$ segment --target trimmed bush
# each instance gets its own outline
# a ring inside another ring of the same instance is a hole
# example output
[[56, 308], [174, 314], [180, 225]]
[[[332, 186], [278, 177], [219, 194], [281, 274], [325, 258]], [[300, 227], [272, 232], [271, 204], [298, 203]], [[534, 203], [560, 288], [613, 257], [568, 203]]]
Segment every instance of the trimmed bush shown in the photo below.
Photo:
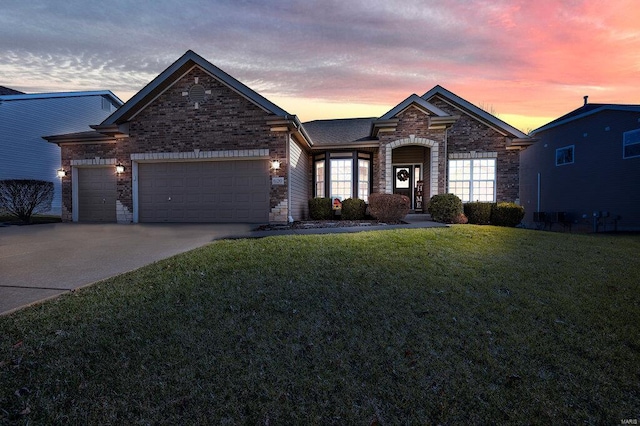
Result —
[[366, 210], [366, 204], [363, 199], [353, 198], [348, 198], [343, 201], [342, 206], [342, 220], [362, 220], [365, 218]]
[[490, 221], [492, 225], [510, 227], [514, 227], [519, 224], [525, 215], [525, 211], [523, 207], [514, 203], [504, 202], [496, 204], [492, 209]]
[[467, 217], [469, 223], [473, 224], [486, 225], [490, 223], [491, 218], [491, 214], [494, 204], [490, 202], [470, 202], [464, 204], [464, 213]]
[[454, 223], [463, 212], [463, 206], [460, 198], [453, 194], [441, 194], [432, 196], [429, 202], [428, 211], [434, 221], [446, 223]]
[[380, 221], [389, 222], [396, 222], [402, 220], [408, 213], [410, 209], [410, 199], [406, 196], [398, 194], [392, 194], [374, 193], [369, 195], [369, 211], [372, 217]]
[[4, 180], [0, 181], [0, 211], [5, 211], [26, 223], [31, 223], [31, 215], [50, 211], [54, 193], [54, 187], [52, 182], [40, 180], [20, 179], [13, 180]]
[[467, 224], [469, 221], [467, 217], [464, 213], [462, 213], [457, 216], [456, 216], [452, 222], [454, 224]]
[[309, 215], [312, 220], [328, 220], [333, 218], [332, 202], [331, 198], [323, 198], [317, 197], [309, 200]]

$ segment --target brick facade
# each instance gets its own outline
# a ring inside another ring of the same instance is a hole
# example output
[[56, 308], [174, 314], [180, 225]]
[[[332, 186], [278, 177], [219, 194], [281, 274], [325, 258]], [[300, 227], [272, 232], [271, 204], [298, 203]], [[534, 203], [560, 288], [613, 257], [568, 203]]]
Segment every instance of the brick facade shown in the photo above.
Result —
[[[118, 202], [123, 206], [124, 210], [133, 211], [132, 175], [132, 155], [143, 153], [190, 153], [201, 151], [242, 152], [246, 150], [267, 150], [270, 160], [279, 160], [281, 164], [280, 170], [271, 170], [270, 177], [280, 176], [285, 178], [285, 185], [270, 186], [270, 221], [285, 221], [288, 215], [287, 206], [286, 144], [288, 136], [286, 131], [271, 131], [267, 121], [269, 114], [246, 98], [233, 91], [199, 68], [195, 67], [143, 109], [129, 123], [129, 136], [107, 144], [62, 145], [62, 167], [70, 171], [71, 159], [115, 158], [117, 163], [125, 164], [125, 172], [119, 175], [117, 181]], [[71, 180], [66, 178], [63, 182], [63, 220], [71, 220], [72, 214]], [[207, 90], [203, 100], [196, 105], [186, 94], [196, 82]]]
[[[496, 201], [517, 201], [519, 194], [519, 150], [506, 150], [507, 138], [496, 130], [455, 108], [440, 99], [434, 98], [429, 102], [442, 110], [452, 115], [461, 115], [456, 122], [447, 132], [447, 156], [450, 160], [455, 154], [464, 153], [497, 153]], [[441, 165], [445, 168], [446, 160], [443, 154]]]
[[[144, 161], [231, 161], [242, 158], [264, 161], [279, 160], [280, 168], [269, 172], [269, 179], [283, 178], [269, 184], [268, 221], [273, 222], [287, 222], [294, 210], [299, 211], [306, 195], [314, 195], [314, 153], [340, 151], [354, 153], [354, 179], [357, 179], [356, 152], [371, 152], [371, 171], [370, 192], [393, 192], [393, 149], [419, 145], [414, 164], [421, 164], [426, 197], [447, 192], [448, 161], [453, 158], [497, 158], [496, 195], [498, 201], [516, 201], [519, 193], [519, 147], [527, 144], [526, 135], [489, 115], [438, 85], [421, 98], [412, 95], [379, 119], [370, 120], [371, 130], [362, 129], [362, 119], [357, 119], [355, 136], [350, 128], [341, 127], [336, 138], [334, 123], [325, 129], [328, 140], [315, 146], [300, 121], [192, 52], [189, 51], [101, 124], [93, 135], [61, 135], [50, 140], [62, 146], [62, 168], [124, 165], [126, 170], [116, 177], [117, 198], [115, 208], [118, 222], [130, 222], [136, 220], [134, 192], [137, 185], [134, 181], [138, 163]], [[68, 221], [78, 217], [73, 211], [74, 194], [73, 173], [62, 179], [63, 220]], [[289, 142], [295, 140], [300, 149], [296, 152], [295, 163], [305, 165], [289, 184]], [[509, 148], [510, 137], [516, 139], [519, 145]], [[308, 184], [300, 177], [308, 174]], [[292, 196], [293, 183], [297, 192]]]

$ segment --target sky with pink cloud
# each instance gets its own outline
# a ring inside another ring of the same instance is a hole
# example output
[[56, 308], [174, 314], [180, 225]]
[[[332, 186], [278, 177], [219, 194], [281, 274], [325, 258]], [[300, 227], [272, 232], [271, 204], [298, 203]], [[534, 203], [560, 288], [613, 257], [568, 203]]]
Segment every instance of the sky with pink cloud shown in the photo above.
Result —
[[370, 0], [191, 0], [171, 1], [3, 0], [0, 4], [0, 85], [27, 92], [110, 90], [126, 101], [190, 48], [302, 120], [349, 117], [380, 116], [413, 93], [421, 95], [438, 84], [477, 105], [496, 113], [499, 117], [524, 131], [532, 130], [582, 105], [584, 95], [589, 95], [589, 102], [640, 104], [640, 3], [636, 0], [390, 0], [384, 1]]

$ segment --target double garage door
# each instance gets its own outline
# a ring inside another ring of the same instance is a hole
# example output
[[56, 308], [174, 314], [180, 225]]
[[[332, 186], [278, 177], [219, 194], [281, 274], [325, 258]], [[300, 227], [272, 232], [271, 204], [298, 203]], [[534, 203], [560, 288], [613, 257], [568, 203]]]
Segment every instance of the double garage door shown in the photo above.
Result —
[[[269, 177], [269, 166], [267, 160], [235, 160], [231, 161], [144, 163], [138, 163], [138, 222], [242, 222], [259, 223], [268, 221], [270, 184]], [[91, 221], [116, 222], [116, 178], [113, 168], [87, 168], [78, 170], [79, 221]]]
[[266, 160], [234, 160], [232, 161], [145, 163], [138, 163], [138, 204], [139, 222], [267, 222], [269, 210], [269, 166]]

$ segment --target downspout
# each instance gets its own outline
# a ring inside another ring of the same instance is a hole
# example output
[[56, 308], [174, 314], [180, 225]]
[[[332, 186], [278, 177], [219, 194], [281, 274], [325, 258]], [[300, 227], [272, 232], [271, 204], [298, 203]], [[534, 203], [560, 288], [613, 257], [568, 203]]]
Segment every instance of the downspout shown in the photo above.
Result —
[[541, 175], [539, 171], [537, 174], [537, 212], [540, 212], [540, 201], [541, 195], [540, 197], [541, 181]]
[[444, 139], [444, 169], [443, 173], [444, 177], [444, 194], [448, 193], [447, 187], [448, 189], [448, 180], [447, 182], [448, 176], [448, 128], [445, 128]]

